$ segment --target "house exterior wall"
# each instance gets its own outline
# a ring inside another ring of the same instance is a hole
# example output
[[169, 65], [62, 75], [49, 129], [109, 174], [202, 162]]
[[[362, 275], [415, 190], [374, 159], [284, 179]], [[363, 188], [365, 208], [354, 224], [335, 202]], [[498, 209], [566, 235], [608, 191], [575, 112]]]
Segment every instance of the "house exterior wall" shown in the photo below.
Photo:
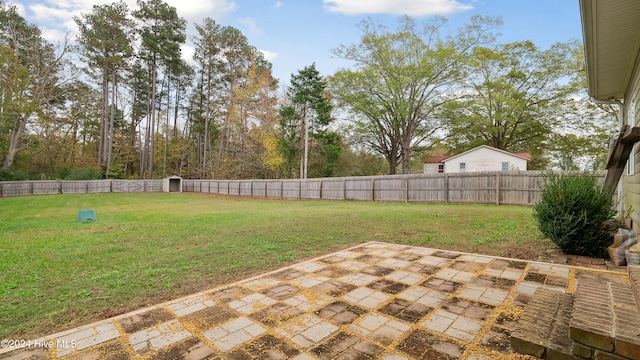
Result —
[[438, 174], [438, 168], [440, 164], [441, 163], [424, 163], [424, 169], [423, 167], [424, 174]]
[[[467, 153], [445, 160], [444, 171], [446, 173], [468, 172], [491, 171], [503, 171], [502, 162], [509, 162], [508, 170], [527, 170], [527, 161], [517, 156], [498, 151], [495, 151], [490, 148], [481, 147]], [[464, 163], [464, 170], [461, 169], [461, 163]]]
[[[624, 208], [633, 210], [631, 217], [633, 221], [634, 229], [640, 231], [640, 215], [638, 212], [640, 209], [640, 143], [637, 143], [632, 151], [623, 176], [624, 187], [623, 194]], [[624, 123], [633, 126], [639, 126], [640, 122], [640, 59], [636, 64], [630, 87], [625, 94], [624, 107]], [[634, 162], [630, 170], [629, 166], [629, 162]]]

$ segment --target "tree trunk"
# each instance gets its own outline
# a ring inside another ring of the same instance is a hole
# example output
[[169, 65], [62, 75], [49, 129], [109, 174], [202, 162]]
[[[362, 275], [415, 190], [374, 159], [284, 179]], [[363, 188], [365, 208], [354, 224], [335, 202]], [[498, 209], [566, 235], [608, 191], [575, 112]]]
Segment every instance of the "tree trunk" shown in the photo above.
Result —
[[171, 76], [167, 76], [167, 105], [165, 125], [164, 134], [164, 141], [163, 164], [163, 173], [162, 177], [165, 178], [166, 176], [167, 156], [168, 152], [169, 132], [169, 118], [171, 101], [170, 100], [170, 88]]
[[12, 166], [16, 155], [19, 152], [20, 148], [21, 139], [25, 129], [28, 117], [26, 116], [19, 116], [18, 122], [14, 126], [11, 136], [6, 158], [3, 163], [2, 170], [6, 170]]
[[112, 69], [111, 79], [112, 78], [111, 84], [112, 85], [110, 113], [109, 126], [108, 136], [106, 140], [107, 148], [107, 154], [106, 165], [105, 178], [109, 179], [109, 175], [111, 168], [112, 158], [114, 138], [114, 128], [116, 105], [116, 94], [117, 86], [116, 82], [115, 69]]
[[152, 64], [152, 82], [151, 95], [152, 93], [151, 102], [150, 134], [149, 139], [149, 165], [148, 163], [149, 178], [153, 180], [154, 147], [155, 129], [156, 111], [156, 107], [155, 103], [156, 99], [157, 69], [156, 61], [154, 60]]

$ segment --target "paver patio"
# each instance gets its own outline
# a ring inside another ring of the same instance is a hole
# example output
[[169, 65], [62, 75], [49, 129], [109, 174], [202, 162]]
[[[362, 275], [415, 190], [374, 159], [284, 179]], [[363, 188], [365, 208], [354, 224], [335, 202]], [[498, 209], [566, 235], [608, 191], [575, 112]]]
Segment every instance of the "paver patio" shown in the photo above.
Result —
[[466, 359], [471, 360], [525, 358], [514, 354], [510, 346], [510, 335], [525, 306], [539, 287], [570, 293], [575, 291], [577, 276], [581, 273], [598, 272], [628, 283], [628, 274], [547, 263], [532, 262], [377, 242], [371, 242], [221, 287], [30, 342], [28, 347], [21, 349], [0, 349], [0, 359], [294, 359]]

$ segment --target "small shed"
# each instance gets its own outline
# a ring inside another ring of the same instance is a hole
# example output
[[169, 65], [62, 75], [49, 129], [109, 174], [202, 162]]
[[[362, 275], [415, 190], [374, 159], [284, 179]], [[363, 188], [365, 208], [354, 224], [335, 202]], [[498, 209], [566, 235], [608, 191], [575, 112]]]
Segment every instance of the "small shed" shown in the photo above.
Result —
[[176, 175], [165, 178], [163, 181], [163, 192], [182, 192], [182, 178]]

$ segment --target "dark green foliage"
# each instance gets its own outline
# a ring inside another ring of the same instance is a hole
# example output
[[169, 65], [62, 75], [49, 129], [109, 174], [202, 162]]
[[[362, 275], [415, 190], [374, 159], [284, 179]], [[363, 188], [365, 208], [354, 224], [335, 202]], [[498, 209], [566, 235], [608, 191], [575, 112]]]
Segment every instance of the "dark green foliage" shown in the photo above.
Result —
[[0, 181], [16, 181], [25, 180], [29, 177], [28, 176], [25, 171], [19, 169], [7, 168], [9, 169], [0, 170]]
[[63, 177], [66, 180], [98, 180], [103, 178], [100, 172], [94, 168], [87, 167], [89, 168], [74, 169], [70, 169], [67, 175]]
[[534, 207], [534, 216], [542, 233], [556, 243], [565, 254], [604, 257], [606, 253], [606, 247], [611, 243], [613, 234], [606, 225], [615, 215], [612, 189], [604, 188], [598, 184], [597, 179], [593, 174], [568, 174], [564, 175], [550, 174], [545, 181], [540, 199]]
[[327, 128], [333, 120], [331, 113], [333, 108], [330, 102], [330, 94], [326, 89], [326, 82], [315, 67], [315, 63], [299, 71], [297, 75], [292, 73], [291, 84], [287, 91], [289, 104], [279, 109], [281, 131], [278, 141], [278, 145], [285, 162], [283, 176], [288, 177], [294, 177], [297, 170], [304, 161], [303, 157], [305, 145], [305, 128], [308, 127], [309, 139], [308, 177], [329, 177], [334, 175], [334, 171], [342, 149], [342, 140], [339, 134]]

